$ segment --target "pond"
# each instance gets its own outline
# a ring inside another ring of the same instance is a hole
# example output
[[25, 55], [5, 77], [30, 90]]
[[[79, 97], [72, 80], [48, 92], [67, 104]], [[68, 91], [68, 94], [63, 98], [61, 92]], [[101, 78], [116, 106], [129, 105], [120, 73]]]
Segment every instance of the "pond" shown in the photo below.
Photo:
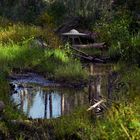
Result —
[[35, 118], [54, 118], [58, 117], [62, 115], [69, 114], [72, 110], [78, 106], [78, 107], [87, 103], [86, 98], [87, 100], [86, 94], [79, 90], [76, 91], [72, 89], [65, 89], [53, 88], [45, 89], [44, 87], [36, 86], [37, 87], [27, 88], [19, 88], [17, 91], [17, 93], [13, 93], [11, 98], [12, 98], [17, 105], [19, 104], [19, 109], [21, 109], [28, 117]]
[[[65, 115], [70, 113], [77, 108], [84, 106], [89, 106], [94, 104], [102, 99], [109, 98], [110, 98], [110, 80], [109, 80], [111, 69], [112, 69], [110, 65], [96, 65], [90, 64], [85, 68], [89, 69], [90, 73], [90, 77], [89, 84], [86, 86], [79, 89], [75, 88], [66, 88], [62, 87], [58, 84], [46, 80], [43, 77], [33, 73], [29, 73], [18, 75], [11, 79], [11, 83], [14, 87], [12, 90], [11, 100], [16, 104], [21, 111], [22, 111], [30, 118], [36, 119], [37, 118], [48, 118], [46, 119], [61, 117], [59, 116]], [[96, 108], [96, 112], [100, 111], [102, 108], [102, 106]]]

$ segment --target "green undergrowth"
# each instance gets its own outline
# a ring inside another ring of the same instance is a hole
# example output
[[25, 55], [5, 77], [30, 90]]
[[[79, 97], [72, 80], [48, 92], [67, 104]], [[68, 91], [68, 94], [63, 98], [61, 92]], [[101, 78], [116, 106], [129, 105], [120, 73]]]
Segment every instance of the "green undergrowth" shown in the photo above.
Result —
[[121, 15], [117, 15], [117, 14], [111, 19], [111, 22], [103, 18], [103, 19], [96, 23], [96, 25], [94, 28], [95, 31], [99, 33], [99, 35], [97, 39], [100, 42], [106, 42], [106, 45], [107, 43], [109, 49], [108, 54], [112, 60], [120, 60], [127, 63], [136, 64], [140, 64], [139, 60], [140, 60], [139, 55], [140, 57], [140, 30], [138, 27], [137, 31], [134, 32], [135, 28], [131, 28], [131, 25], [133, 21], [134, 23], [133, 19], [127, 12], [125, 13], [121, 12], [123, 13], [117, 13]]
[[120, 72], [121, 76], [120, 82], [124, 82], [127, 87], [127, 91], [124, 92], [123, 87], [115, 94], [120, 94], [121, 96], [118, 100], [114, 100], [112, 103], [112, 107], [109, 107], [105, 114], [100, 118], [96, 118], [93, 114], [91, 116], [91, 113], [86, 111], [86, 108], [79, 109], [79, 110], [68, 116], [65, 116], [59, 119], [52, 123], [54, 126], [55, 132], [58, 140], [59, 139], [65, 139], [76, 140], [78, 139], [83, 140], [88, 139], [86, 140], [91, 140], [96, 139], [94, 140], [103, 139], [107, 140], [110, 139], [116, 140], [120, 139], [129, 140], [127, 139], [134, 140], [139, 140], [140, 138], [140, 106], [139, 99], [140, 101], [139, 93], [140, 89], [139, 85], [140, 75], [140, 69], [136, 67], [129, 67], [128, 71], [126, 71], [126, 64], [124, 70], [124, 65], [120, 67], [119, 67], [118, 71]]
[[62, 79], [65, 80], [69, 80], [69, 82], [72, 80], [76, 80], [74, 81], [80, 80], [80, 81], [85, 79], [87, 78], [87, 74], [86, 73], [83, 69], [80, 62], [77, 60], [73, 60], [72, 58], [68, 57], [65, 51], [61, 49], [43, 49], [38, 47], [34, 47], [34, 48], [27, 46], [29, 45], [28, 43], [26, 44], [22, 43], [24, 44], [6, 44], [4, 45], [0, 44], [0, 62], [1, 68], [2, 68], [10, 72], [14, 68], [18, 68], [22, 71], [24, 69], [32, 70], [36, 70], [38, 72], [50, 74], [52, 74], [55, 79], [61, 81]]
[[59, 81], [64, 81], [65, 79], [65, 77], [67, 77], [67, 81], [70, 82], [70, 81], [76, 83], [76, 82], [80, 82], [82, 83], [83, 81], [87, 81], [88, 79], [88, 72], [85, 70], [83, 70], [81, 63], [77, 61], [72, 61], [68, 64], [65, 64], [58, 67], [55, 71], [55, 79]]
[[[77, 82], [77, 79], [82, 80], [80, 79], [85, 79], [86, 75], [85, 71], [83, 70], [81, 65], [79, 61], [73, 59], [68, 53], [69, 50], [62, 47], [61, 42], [55, 34], [53, 33], [52, 28], [48, 27], [43, 28], [32, 25], [27, 25], [19, 23], [15, 23], [5, 19], [0, 19], [0, 35], [1, 33], [0, 40], [0, 67], [9, 72], [9, 73], [14, 69], [18, 69], [21, 71], [24, 69], [34, 70], [38, 72], [42, 73], [46, 75], [50, 78], [57, 79], [69, 80], [73, 73], [76, 80]], [[58, 72], [62, 67], [64, 73], [63, 75], [59, 72]], [[41, 43], [46, 43], [45, 47], [40, 46]], [[77, 70], [79, 67], [80, 73], [79, 75]], [[4, 24], [4, 23], [8, 23], [9, 24]]]
[[28, 25], [20, 23], [15, 23], [8, 20], [7, 21], [3, 20], [0, 19], [0, 35], [1, 33], [0, 39], [0, 43], [4, 44], [7, 43], [22, 43], [23, 41], [27, 41], [33, 39], [40, 39], [44, 40], [49, 47], [54, 48], [58, 48], [61, 44], [60, 40], [58, 38], [54, 33], [52, 30], [54, 30], [50, 27], [47, 27], [43, 28], [33, 25]]
[[15, 105], [10, 101], [10, 87], [8, 81], [6, 79], [7, 75], [8, 77], [7, 72], [4, 72], [1, 68], [0, 70], [0, 86], [1, 84], [0, 89], [0, 100], [4, 102], [5, 106], [5, 108], [3, 112], [0, 112], [0, 116], [2, 119], [0, 121], [0, 136], [4, 137], [8, 137], [10, 135], [9, 133], [10, 129], [14, 129], [12, 127], [10, 128], [9, 124], [8, 126], [8, 121], [11, 120], [20, 119], [24, 119], [26, 118], [24, 114], [23, 114], [18, 110], [17, 109]]

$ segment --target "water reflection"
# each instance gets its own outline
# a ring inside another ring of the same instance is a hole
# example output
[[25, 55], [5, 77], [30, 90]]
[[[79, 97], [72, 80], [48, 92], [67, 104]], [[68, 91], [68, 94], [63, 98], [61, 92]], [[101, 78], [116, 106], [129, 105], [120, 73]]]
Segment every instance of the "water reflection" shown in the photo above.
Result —
[[[113, 85], [116, 78], [116, 75], [112, 74], [112, 70], [111, 65], [97, 65], [90, 63], [87, 68], [90, 73], [90, 77], [88, 86], [81, 90], [71, 89], [50, 88], [44, 89], [43, 87], [39, 87], [33, 86], [33, 88], [25, 88], [24, 86], [20, 86], [20, 87], [16, 86], [16, 92], [18, 93], [13, 93], [11, 99], [18, 105], [19, 109], [23, 111], [28, 117], [35, 118], [56, 118], [62, 115], [68, 114], [73, 111], [76, 107], [78, 107], [82, 106], [86, 104], [92, 105], [103, 99], [112, 99]], [[106, 105], [102, 104], [97, 106], [94, 111], [97, 112], [104, 110], [104, 109]]]
[[[95, 64], [91, 63], [90, 63], [88, 67], [89, 68], [90, 76], [90, 80], [88, 88], [89, 97], [89, 101], [90, 105], [92, 105], [102, 100], [103, 100], [107, 99], [105, 100], [111, 99], [112, 89], [113, 83], [110, 82], [112, 77], [111, 74], [112, 76], [112, 65]], [[106, 105], [107, 107], [108, 101], [107, 103], [103, 103], [97, 106], [94, 110], [96, 113], [101, 113], [106, 110]]]
[[[18, 91], [16, 92], [18, 93], [12, 94], [12, 99], [18, 106], [19, 104], [19, 109], [21, 109], [28, 117], [37, 118], [54, 118], [58, 117], [62, 115], [69, 114], [72, 110], [78, 106], [78, 107], [87, 103], [87, 95], [82, 93], [81, 91], [66, 90], [53, 89], [45, 90], [40, 87], [35, 87], [37, 88], [29, 89], [25, 88], [16, 90]], [[68, 93], [69, 92], [71, 93]]]

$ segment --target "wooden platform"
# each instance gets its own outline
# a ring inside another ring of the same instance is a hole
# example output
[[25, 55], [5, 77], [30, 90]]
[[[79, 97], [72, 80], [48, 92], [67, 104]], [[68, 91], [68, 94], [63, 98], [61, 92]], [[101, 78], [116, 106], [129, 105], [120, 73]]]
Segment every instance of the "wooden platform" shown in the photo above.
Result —
[[99, 43], [89, 44], [82, 44], [74, 45], [76, 44], [72, 45], [74, 48], [92, 48], [103, 49], [107, 49], [107, 47], [104, 41], [103, 43]]

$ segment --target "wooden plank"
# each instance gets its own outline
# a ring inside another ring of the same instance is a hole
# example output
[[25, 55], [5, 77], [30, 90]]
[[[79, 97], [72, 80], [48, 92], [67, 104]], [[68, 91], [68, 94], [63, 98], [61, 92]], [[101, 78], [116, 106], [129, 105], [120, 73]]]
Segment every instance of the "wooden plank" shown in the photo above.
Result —
[[75, 48], [91, 48], [104, 49], [108, 47], [105, 45], [105, 42], [101, 43], [97, 43], [91, 44], [81, 44], [75, 45], [77, 44], [71, 45]]

